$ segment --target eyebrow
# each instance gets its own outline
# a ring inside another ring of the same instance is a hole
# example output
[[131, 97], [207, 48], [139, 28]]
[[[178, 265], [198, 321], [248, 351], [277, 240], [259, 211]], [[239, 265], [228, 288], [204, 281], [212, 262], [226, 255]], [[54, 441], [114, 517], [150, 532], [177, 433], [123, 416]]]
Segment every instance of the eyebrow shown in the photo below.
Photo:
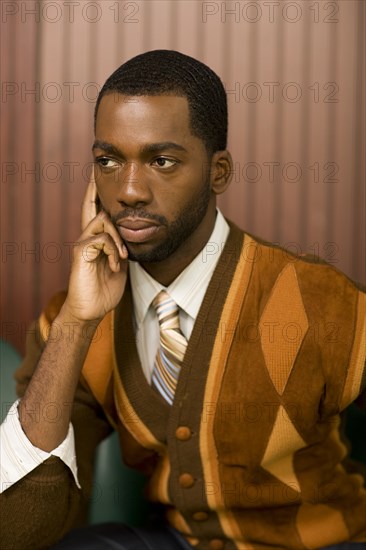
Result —
[[[182, 145], [172, 142], [167, 141], [167, 142], [152, 143], [144, 145], [141, 149], [141, 154], [150, 153], [158, 153], [168, 149], [171, 149], [179, 151], [188, 152]], [[110, 143], [99, 140], [96, 140], [92, 146], [92, 150], [96, 149], [100, 149], [108, 153], [113, 154], [117, 156], [123, 157], [124, 156], [122, 151]]]

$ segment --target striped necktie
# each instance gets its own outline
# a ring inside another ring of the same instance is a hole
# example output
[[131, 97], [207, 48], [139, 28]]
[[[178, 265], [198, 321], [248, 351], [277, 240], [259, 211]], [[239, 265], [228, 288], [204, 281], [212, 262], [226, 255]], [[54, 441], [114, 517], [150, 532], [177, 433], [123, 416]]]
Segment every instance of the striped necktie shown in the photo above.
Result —
[[171, 405], [173, 402], [176, 386], [187, 345], [187, 341], [181, 331], [179, 324], [179, 310], [177, 305], [165, 291], [161, 291], [152, 302], [157, 314], [160, 328], [160, 345], [155, 360], [152, 376], [152, 383], [167, 402]]

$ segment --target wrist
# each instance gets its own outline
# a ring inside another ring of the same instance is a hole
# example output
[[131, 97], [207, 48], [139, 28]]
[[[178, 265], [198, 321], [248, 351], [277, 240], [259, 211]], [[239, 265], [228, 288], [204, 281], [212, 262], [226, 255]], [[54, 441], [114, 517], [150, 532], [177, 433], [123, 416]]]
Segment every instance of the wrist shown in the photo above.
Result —
[[83, 339], [86, 344], [90, 344], [98, 327], [98, 326], [102, 319], [84, 319], [75, 315], [73, 311], [69, 308], [65, 302], [53, 323], [51, 328], [50, 335], [55, 337], [59, 336], [71, 343], [74, 343], [76, 339], [78, 340]]

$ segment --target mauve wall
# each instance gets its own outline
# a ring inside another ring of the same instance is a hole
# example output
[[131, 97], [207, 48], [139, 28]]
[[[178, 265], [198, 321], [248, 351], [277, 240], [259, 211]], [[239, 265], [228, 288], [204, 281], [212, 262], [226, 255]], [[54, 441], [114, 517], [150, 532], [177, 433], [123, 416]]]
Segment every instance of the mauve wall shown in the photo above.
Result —
[[1, 194], [2, 220], [2, 336], [22, 350], [26, 326], [39, 312], [52, 293], [66, 286], [70, 264], [71, 243], [79, 235], [80, 203], [86, 186], [91, 155], [93, 105], [98, 90], [108, 75], [125, 60], [145, 50], [160, 48], [178, 49], [207, 63], [220, 75], [229, 94], [230, 123], [229, 146], [235, 161], [234, 180], [230, 189], [220, 200], [221, 209], [244, 229], [294, 250], [320, 255], [357, 280], [363, 280], [365, 271], [365, 199], [364, 160], [365, 110], [363, 101], [365, 5], [363, 1], [257, 1], [203, 2], [194, 0], [98, 1], [1, 1], [2, 36], [1, 40], [2, 114], [1, 137], [2, 165]]

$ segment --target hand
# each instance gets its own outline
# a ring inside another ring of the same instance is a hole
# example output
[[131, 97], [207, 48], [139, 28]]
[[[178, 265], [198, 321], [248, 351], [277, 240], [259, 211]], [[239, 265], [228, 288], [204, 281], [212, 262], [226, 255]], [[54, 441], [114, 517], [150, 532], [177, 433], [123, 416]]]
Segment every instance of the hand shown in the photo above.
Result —
[[98, 199], [96, 187], [93, 175], [92, 176], [82, 205], [82, 225], [83, 231], [78, 241], [74, 246], [73, 261], [70, 278], [68, 295], [62, 310], [77, 320], [83, 321], [100, 320], [118, 304], [123, 294], [126, 282], [128, 265], [127, 261], [128, 253], [117, 230], [112, 223], [107, 213], [103, 210], [98, 213]]

